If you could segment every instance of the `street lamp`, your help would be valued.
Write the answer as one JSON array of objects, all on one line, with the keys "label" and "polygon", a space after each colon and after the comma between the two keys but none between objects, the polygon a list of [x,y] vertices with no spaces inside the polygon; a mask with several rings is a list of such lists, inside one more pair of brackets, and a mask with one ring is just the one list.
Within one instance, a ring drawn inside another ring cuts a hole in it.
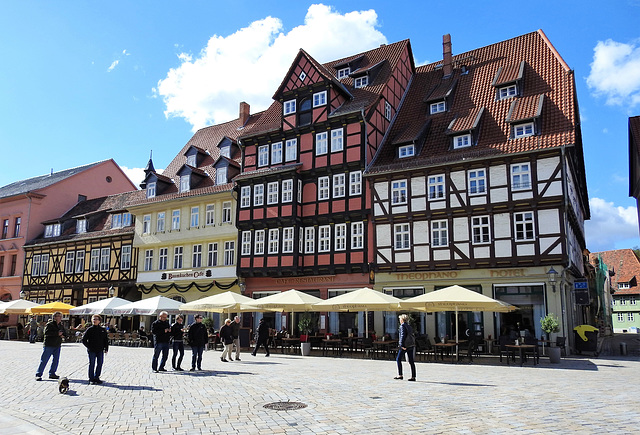
[{"label": "street lamp", "polygon": [[556,283],[558,272],[556,272],[552,265],[548,272],[546,272],[546,273],[548,277],[548,281],[552,287],[552,290],[555,294],[556,290]]},{"label": "street lamp", "polygon": [[110,286],[108,290],[110,298],[111,297],[113,297],[115,293],[115,290],[113,286]]}]

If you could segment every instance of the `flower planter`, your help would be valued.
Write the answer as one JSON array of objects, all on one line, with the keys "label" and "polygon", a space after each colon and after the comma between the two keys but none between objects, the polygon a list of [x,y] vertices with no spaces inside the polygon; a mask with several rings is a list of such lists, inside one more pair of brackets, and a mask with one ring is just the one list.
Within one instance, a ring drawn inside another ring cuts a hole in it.
[{"label": "flower planter", "polygon": [[302,342],[301,345],[301,352],[302,356],[309,356],[310,354],[311,347],[311,343],[307,342]]},{"label": "flower planter", "polygon": [[561,348],[557,347],[549,346],[546,350],[549,357],[551,363],[556,363],[556,364],[561,362]]}]

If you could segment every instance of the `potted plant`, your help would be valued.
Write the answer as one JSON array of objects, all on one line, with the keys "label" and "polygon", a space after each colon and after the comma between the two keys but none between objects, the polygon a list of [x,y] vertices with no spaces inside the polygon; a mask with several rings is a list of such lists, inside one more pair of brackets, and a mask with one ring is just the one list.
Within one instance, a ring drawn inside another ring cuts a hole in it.
[{"label": "potted plant", "polygon": [[[559,325],[560,326],[558,318],[552,313],[548,314],[540,320],[541,328],[547,335],[548,339],[551,340],[551,334],[554,334],[560,331]],[[561,357],[560,348],[549,346],[547,350],[548,355],[551,363],[560,363]]]},{"label": "potted plant", "polygon": [[312,329],[312,323],[311,314],[305,313],[300,316],[298,324],[298,328],[300,332],[301,350],[302,355],[310,355],[310,346],[311,344],[308,340],[308,335]]}]

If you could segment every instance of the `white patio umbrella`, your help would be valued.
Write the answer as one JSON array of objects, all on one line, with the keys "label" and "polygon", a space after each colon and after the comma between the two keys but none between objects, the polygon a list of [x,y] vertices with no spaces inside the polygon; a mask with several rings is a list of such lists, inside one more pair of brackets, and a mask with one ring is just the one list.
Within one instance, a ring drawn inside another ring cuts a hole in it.
[{"label": "white patio umbrella", "polygon": [[227,291],[227,292],[205,297],[194,301],[183,304],[180,308],[181,311],[202,312],[209,312],[222,313],[226,312],[230,315],[231,312],[253,311],[262,311],[253,305],[255,300],[235,292]]},{"label": "white patio umbrella", "polygon": [[278,293],[259,299],[253,301],[254,305],[260,308],[272,311],[283,312],[291,312],[291,333],[293,334],[294,325],[293,324],[295,312],[314,311],[314,305],[323,301],[322,299],[294,289],[290,289],[290,290]]},{"label": "white patio umbrella", "polygon": [[160,312],[165,311],[170,314],[176,314],[180,313],[179,307],[184,303],[172,299],[161,296],[157,296],[151,298],[145,299],[117,307],[113,309],[113,315],[144,315],[149,316],[158,315]]},{"label": "white patio umbrella", "polygon": [[314,305],[315,311],[341,311],[345,312],[354,311],[365,311],[365,336],[368,337],[368,311],[398,311],[401,300],[385,293],[365,287],[360,289],[348,292],[320,302]]},{"label": "white patio umbrella", "polygon": [[90,315],[99,314],[109,316],[113,315],[113,309],[131,303],[131,301],[116,297],[113,297],[93,302],[70,309],[70,315]]},{"label": "white patio umbrella", "polygon": [[30,313],[30,308],[40,306],[36,303],[28,300],[18,299],[8,302],[0,307],[0,314],[26,314]]},{"label": "white patio umbrella", "polygon": [[458,311],[478,311],[501,312],[508,312],[515,311],[518,307],[494,299],[477,292],[455,285],[438,290],[401,301],[399,305],[403,308],[429,312],[455,311],[456,329],[456,357],[459,340],[458,321]]}]

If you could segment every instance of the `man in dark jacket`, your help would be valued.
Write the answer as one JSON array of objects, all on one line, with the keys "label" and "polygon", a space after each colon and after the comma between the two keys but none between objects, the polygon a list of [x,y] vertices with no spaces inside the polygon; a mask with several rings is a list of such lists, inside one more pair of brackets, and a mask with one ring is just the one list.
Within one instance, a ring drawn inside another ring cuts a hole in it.
[{"label": "man in dark jacket", "polygon": [[208,341],[208,334],[206,326],[202,322],[202,315],[198,314],[195,317],[195,322],[190,325],[188,332],[188,338],[192,351],[192,358],[191,371],[195,371],[197,365],[198,370],[202,370],[201,365],[204,348]]},{"label": "man in dark jacket", "polygon": [[263,345],[265,349],[266,355],[264,356],[270,356],[270,353],[268,347],[269,332],[269,328],[268,324],[264,320],[264,318],[260,318],[259,325],[258,329],[256,342],[254,351],[252,352],[252,356],[256,356],[256,354],[260,346]]},{"label": "man in dark jacket", "polygon": [[58,365],[61,346],[65,330],[62,324],[62,312],[55,312],[52,319],[46,324],[44,332],[44,345],[40,363],[36,375],[36,380],[41,381],[44,370],[50,358],[53,357],[49,372],[49,379],[59,379],[59,377],[56,373]]},{"label": "man in dark jacket", "polygon": [[88,373],[89,379],[89,383],[93,385],[102,384],[100,377],[102,369],[104,353],[105,355],[108,351],[108,336],[105,328],[100,325],[102,318],[98,315],[92,315],[92,325],[85,332],[82,341],[88,352],[89,362]]},{"label": "man in dark jacket", "polygon": [[183,359],[184,353],[184,345],[183,341],[184,331],[183,318],[181,314],[176,317],[176,321],[171,327],[171,335],[173,347],[172,366],[175,371],[184,371],[181,367],[181,363]]},{"label": "man in dark jacket", "polygon": [[235,316],[233,321],[231,325],[233,339],[233,343],[236,349],[235,356],[236,361],[241,361],[240,356],[240,340],[239,336],[240,330],[240,320],[239,316]]},{"label": "man in dark jacket", "polygon": [[[169,346],[171,327],[167,319],[168,315],[167,311],[161,311],[158,319],[152,323],[151,331],[154,337],[154,353],[152,361],[152,370],[155,372],[162,372],[166,371],[165,366],[169,353]],[[158,359],[162,351],[162,357],[158,368]]]}]

